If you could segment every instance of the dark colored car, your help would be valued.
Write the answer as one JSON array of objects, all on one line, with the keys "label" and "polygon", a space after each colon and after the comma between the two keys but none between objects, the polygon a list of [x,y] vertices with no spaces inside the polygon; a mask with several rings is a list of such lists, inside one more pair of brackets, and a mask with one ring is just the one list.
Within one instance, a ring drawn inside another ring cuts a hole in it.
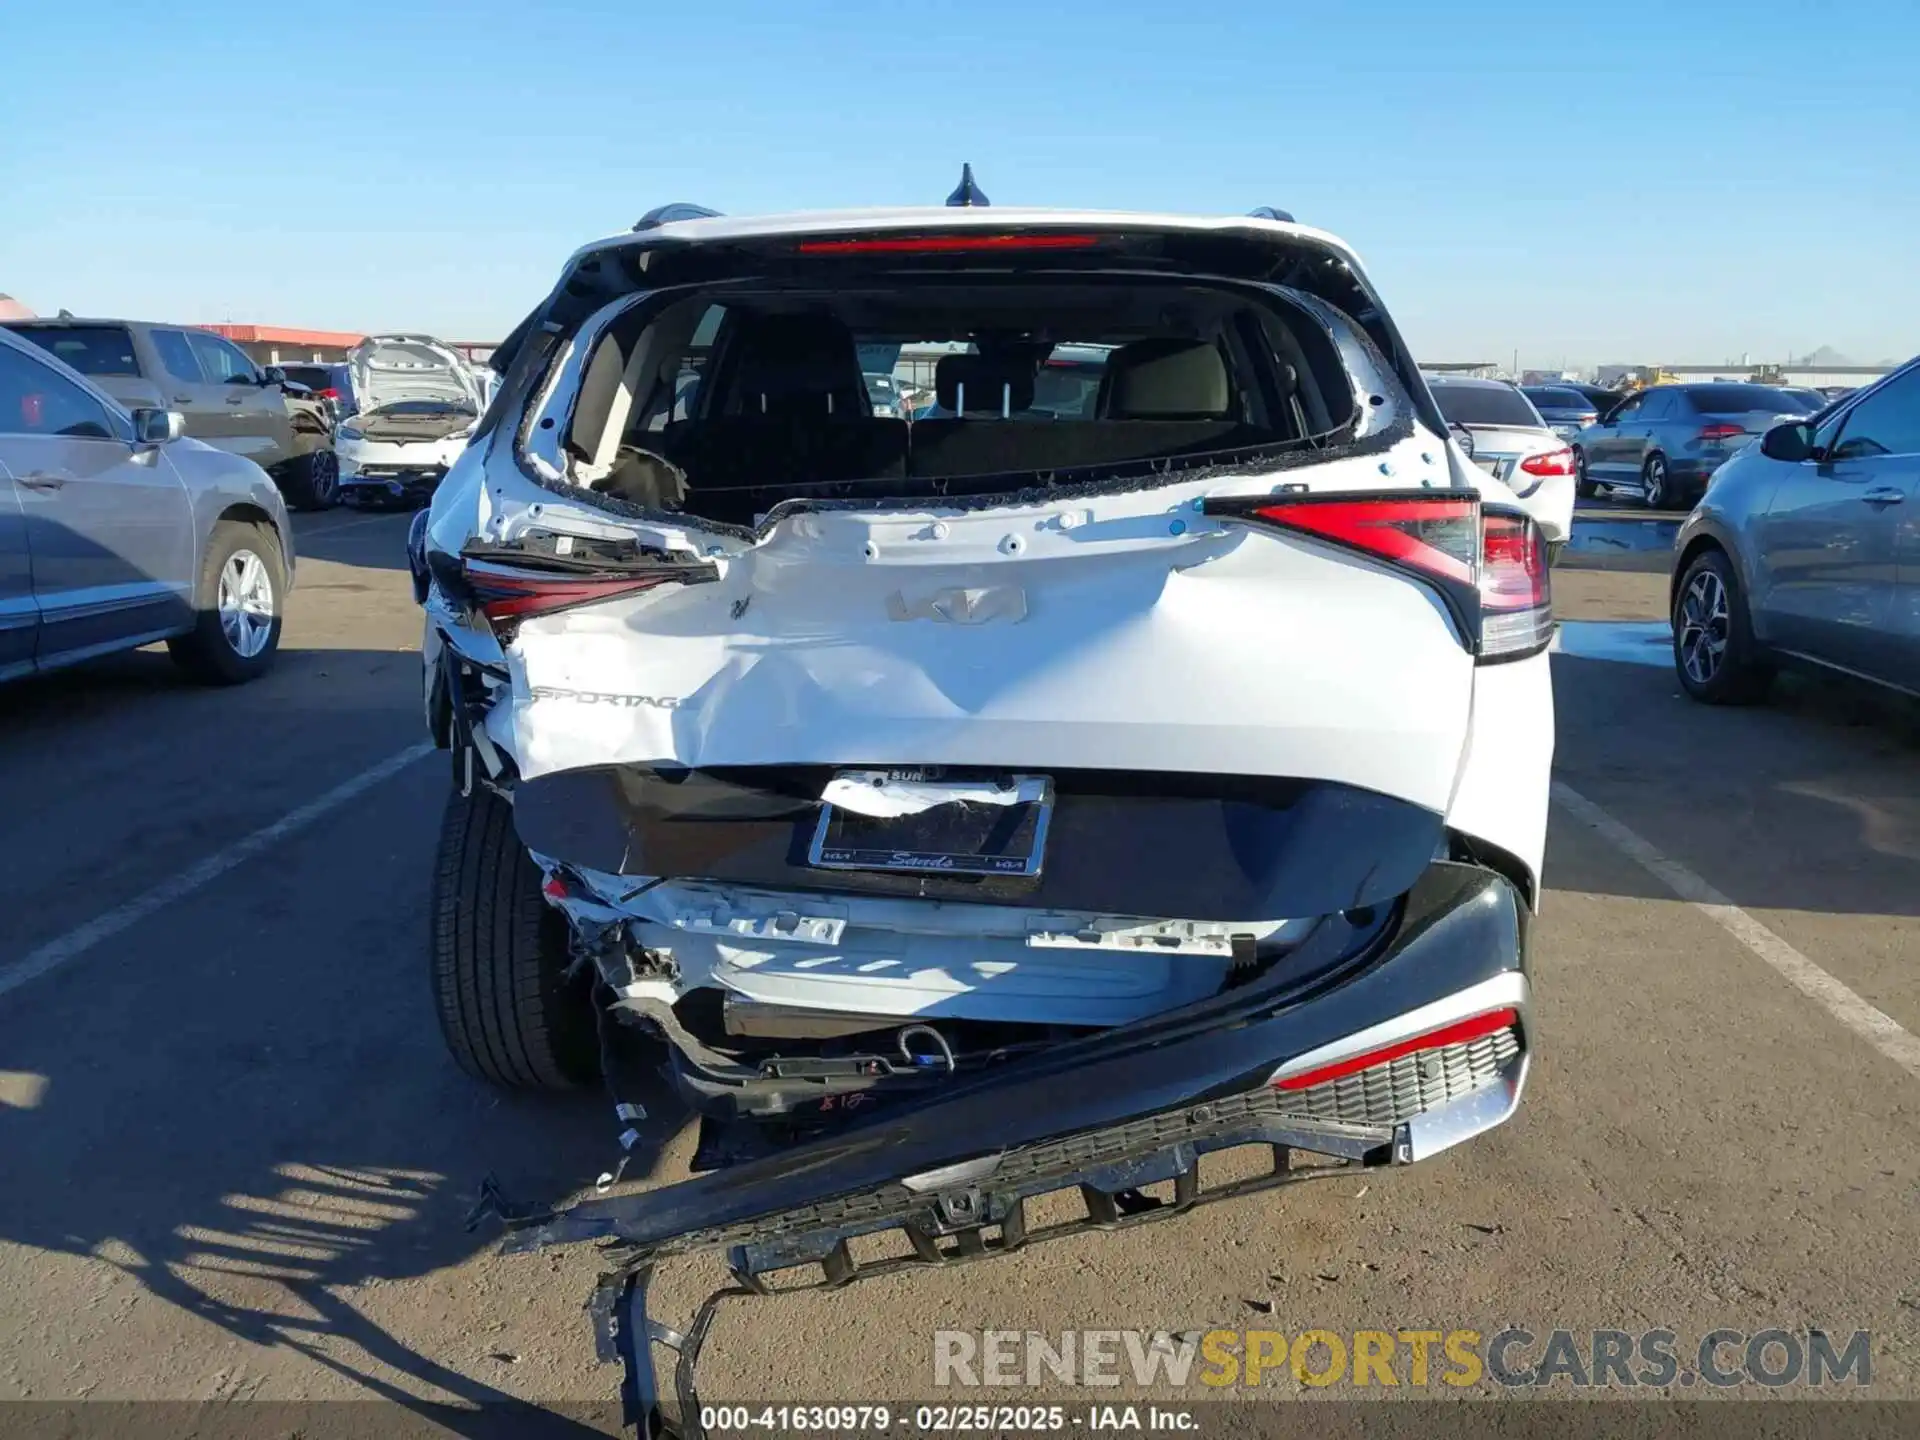
[{"label": "dark colored car", "polygon": [[1521,386],[1523,393],[1554,433],[1569,441],[1581,430],[1599,419],[1599,410],[1595,403],[1582,392],[1567,385]]},{"label": "dark colored car", "polygon": [[343,363],[292,363],[279,366],[288,380],[306,387],[319,400],[331,403],[338,417],[354,415],[358,409],[351,381],[350,367]]},{"label": "dark colored car", "polygon": [[1649,508],[1690,507],[1703,495],[1715,470],[1775,424],[1809,414],[1815,407],[1778,387],[1744,382],[1712,382],[1653,386],[1630,398],[1578,434],[1573,441],[1580,496],[1589,498],[1602,489],[1637,494]]},{"label": "dark colored car", "polygon": [[1812,416],[1778,425],[1729,463],[1677,536],[1670,600],[1677,676],[1690,697],[1715,705],[1762,700],[1777,667],[1812,667],[1867,680],[1905,693],[1920,694],[1920,534],[1912,514],[1920,503],[1920,365],[1917,359],[1867,390]]},{"label": "dark colored car", "polygon": [[1598,416],[1604,418],[1606,414],[1626,397],[1626,392],[1584,382],[1572,381],[1553,382],[1553,388],[1568,389],[1584,397],[1591,405]]}]

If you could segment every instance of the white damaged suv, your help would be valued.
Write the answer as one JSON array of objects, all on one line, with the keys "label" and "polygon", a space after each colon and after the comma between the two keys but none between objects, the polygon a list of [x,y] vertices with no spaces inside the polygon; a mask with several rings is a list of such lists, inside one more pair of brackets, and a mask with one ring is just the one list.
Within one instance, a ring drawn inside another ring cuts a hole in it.
[{"label": "white damaged suv", "polygon": [[[653,1037],[670,1083],[704,1118],[695,1180],[511,1220],[535,1243],[619,1239],[635,1284],[660,1254],[737,1243],[749,1271],[822,1259],[846,1279],[845,1236],[890,1226],[1014,1249],[1027,1196],[1078,1186],[1094,1224],[1155,1212],[1149,1182],[1172,1183],[1168,1214],[1203,1199],[1195,1156],[1235,1145],[1275,1146],[1274,1185],[1318,1163],[1399,1165],[1499,1125],[1517,1105],[1532,1044],[1527,938],[1539,892],[1552,744],[1549,577],[1542,533],[1507,489],[1461,454],[1356,256],[1334,236],[1284,220],[969,207],[734,219],[681,208],[575,253],[553,291],[501,349],[502,388],[411,537],[431,730],[455,760],[433,903],[433,982],[447,1044],[467,1070],[505,1086],[549,1087],[592,1080],[624,1024]],[[875,416],[859,355],[885,345],[937,359],[930,418]],[[1036,384],[1057,355],[1100,366],[1074,407],[1036,407]]]}]

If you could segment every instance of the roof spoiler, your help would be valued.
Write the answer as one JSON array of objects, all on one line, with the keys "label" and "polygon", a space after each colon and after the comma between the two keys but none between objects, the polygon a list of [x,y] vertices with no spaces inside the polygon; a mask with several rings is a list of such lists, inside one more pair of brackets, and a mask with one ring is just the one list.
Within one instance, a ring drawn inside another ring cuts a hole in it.
[{"label": "roof spoiler", "polygon": [[632,228],[633,232],[647,231],[668,223],[721,217],[721,212],[686,202],[673,202],[650,209]]},{"label": "roof spoiler", "polygon": [[1261,206],[1249,212],[1249,218],[1258,218],[1273,221],[1288,223],[1297,223],[1294,216],[1289,212],[1269,206]]}]

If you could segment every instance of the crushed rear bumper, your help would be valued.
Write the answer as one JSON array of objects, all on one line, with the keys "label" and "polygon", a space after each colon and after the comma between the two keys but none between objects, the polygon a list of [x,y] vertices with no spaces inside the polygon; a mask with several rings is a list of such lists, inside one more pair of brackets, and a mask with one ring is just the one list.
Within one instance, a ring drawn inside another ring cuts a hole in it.
[{"label": "crushed rear bumper", "polygon": [[[807,1266],[816,1285],[835,1286],[913,1266],[968,1263],[1069,1234],[1150,1223],[1212,1202],[1352,1169],[1413,1163],[1497,1126],[1516,1110],[1527,1072],[1531,1037],[1526,906],[1507,880],[1475,865],[1435,862],[1402,901],[1398,921],[1369,953],[1339,958],[1313,982],[1269,985],[1256,981],[1168,1015],[1076,1041],[771,1156],[645,1193],[590,1199],[562,1211],[513,1209],[491,1194],[482,1200],[507,1223],[509,1253],[592,1240],[616,1260],[591,1304],[603,1358],[623,1361],[629,1420],[648,1433],[700,1434],[692,1368],[715,1306],[728,1297],[769,1293],[773,1274]],[[647,1281],[664,1257],[724,1246],[735,1284],[711,1297],[685,1335],[646,1316]],[[1230,1184],[1202,1184],[1200,1155],[1263,1146],[1263,1168]],[[1078,1190],[1083,1214],[1038,1228],[1028,1225],[1028,1203],[1043,1194]],[[650,1350],[655,1343],[676,1351],[677,1427],[665,1414]],[[887,1233],[894,1247],[885,1258],[856,1262],[848,1242]]]}]

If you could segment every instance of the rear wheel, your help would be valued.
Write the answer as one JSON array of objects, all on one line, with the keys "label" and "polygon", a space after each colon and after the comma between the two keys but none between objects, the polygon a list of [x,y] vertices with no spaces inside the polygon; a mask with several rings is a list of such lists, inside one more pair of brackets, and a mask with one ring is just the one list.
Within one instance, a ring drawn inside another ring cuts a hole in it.
[{"label": "rear wheel", "polygon": [[593,1081],[600,1072],[590,970],[571,976],[567,923],[541,896],[542,873],[517,838],[510,802],[478,786],[471,796],[451,795],[444,815],[430,902],[432,990],[445,1044],[463,1070],[494,1085],[521,1090],[563,1090]]},{"label": "rear wheel", "polygon": [[1756,703],[1765,697],[1773,675],[1752,634],[1750,616],[1731,562],[1724,552],[1714,549],[1701,552],[1689,565],[1676,592],[1672,618],[1673,644],[1677,675],[1687,694],[1703,703],[1729,705]]},{"label": "rear wheel", "polygon": [[1643,496],[1645,505],[1651,509],[1663,509],[1673,500],[1673,490],[1669,476],[1666,458],[1657,452],[1647,457],[1642,470]]},{"label": "rear wheel", "polygon": [[192,631],[167,641],[171,656],[188,674],[203,683],[232,685],[252,680],[272,666],[281,634],[282,598],[285,592],[284,565],[277,538],[268,526],[224,520],[215,526],[206,550],[196,592],[196,620]]}]

